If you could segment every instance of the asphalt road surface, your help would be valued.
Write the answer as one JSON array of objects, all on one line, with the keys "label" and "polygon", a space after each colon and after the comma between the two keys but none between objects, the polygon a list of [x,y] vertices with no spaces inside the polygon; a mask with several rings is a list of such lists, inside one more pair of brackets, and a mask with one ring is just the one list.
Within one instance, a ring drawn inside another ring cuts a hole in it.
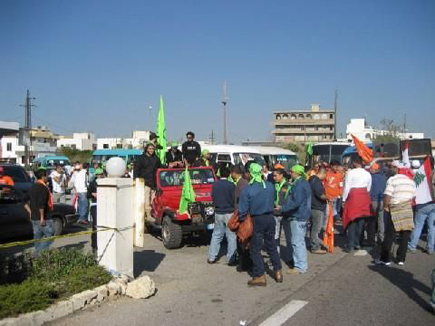
[{"label": "asphalt road surface", "polygon": [[[378,267],[371,263],[372,257],[365,250],[347,255],[338,247],[332,255],[309,255],[309,272],[302,275],[284,275],[284,284],[277,284],[269,276],[266,288],[247,288],[248,274],[237,272],[235,268],[227,266],[223,256],[219,264],[211,265],[206,264],[208,247],[198,240],[192,239],[183,248],[176,250],[166,250],[156,236],[146,235],[146,247],[135,250],[135,275],[149,275],[156,283],[158,291],[154,297],[146,300],[135,300],[123,298],[77,313],[52,323],[52,325],[78,326],[89,325],[193,325],[291,325],[372,325],[430,325],[435,323],[435,316],[429,311],[430,273],[435,266],[435,257],[420,252],[408,256],[405,266]],[[76,243],[89,248],[88,237],[57,241],[56,246],[72,245]],[[281,249],[285,252],[285,243]]]}]

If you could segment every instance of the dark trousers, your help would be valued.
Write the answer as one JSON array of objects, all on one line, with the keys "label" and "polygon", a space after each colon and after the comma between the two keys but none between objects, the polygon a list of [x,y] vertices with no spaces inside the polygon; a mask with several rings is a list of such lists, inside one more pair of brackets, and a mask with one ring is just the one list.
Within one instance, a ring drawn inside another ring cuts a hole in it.
[{"label": "dark trousers", "polygon": [[360,247],[360,240],[363,229],[364,223],[364,218],[359,218],[349,223],[347,227],[348,247],[352,249],[357,249],[355,248]]},{"label": "dark trousers", "polygon": [[[92,231],[96,231],[97,229],[97,206],[91,206],[90,211],[92,218]],[[91,245],[92,249],[96,251],[97,249],[97,232],[95,232],[91,234]]]},{"label": "dark trousers", "polygon": [[258,277],[264,275],[264,262],[261,254],[261,250],[263,246],[270,257],[274,270],[279,270],[282,268],[274,237],[275,237],[275,218],[271,215],[262,215],[253,217],[253,228],[254,226],[253,235],[250,244],[250,254],[253,264],[253,276]]},{"label": "dark trousers", "polygon": [[[384,262],[390,262],[392,257],[392,246],[395,240],[396,233],[393,222],[392,222],[390,213],[385,211],[384,216],[385,229],[384,240],[382,244],[382,249],[381,253],[380,260]],[[406,258],[407,249],[409,240],[410,239],[411,231],[400,231],[399,234],[400,239],[399,240],[399,246],[397,250],[396,255],[397,262],[404,262]]]},{"label": "dark trousers", "polygon": [[371,247],[375,246],[375,239],[377,224],[377,217],[375,216],[370,216],[372,217],[368,217],[364,218],[364,228],[363,232],[361,234],[360,243],[362,244],[364,241],[364,230],[367,232],[367,240],[366,244]]}]

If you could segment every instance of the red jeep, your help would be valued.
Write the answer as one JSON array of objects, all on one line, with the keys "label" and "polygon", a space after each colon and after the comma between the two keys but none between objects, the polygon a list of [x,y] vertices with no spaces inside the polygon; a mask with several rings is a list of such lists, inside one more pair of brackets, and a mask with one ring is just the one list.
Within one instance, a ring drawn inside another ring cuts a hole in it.
[{"label": "red jeep", "polygon": [[189,204],[188,213],[180,214],[178,211],[183,185],[185,168],[169,168],[159,169],[156,176],[157,186],[156,195],[152,204],[152,215],[155,219],[155,225],[161,228],[161,232],[164,246],[169,249],[177,248],[181,246],[184,234],[199,233],[206,234],[207,230],[212,230],[214,225],[214,209],[211,196],[212,186],[216,179],[213,169],[210,167],[191,167],[189,171],[196,197],[196,201]]}]

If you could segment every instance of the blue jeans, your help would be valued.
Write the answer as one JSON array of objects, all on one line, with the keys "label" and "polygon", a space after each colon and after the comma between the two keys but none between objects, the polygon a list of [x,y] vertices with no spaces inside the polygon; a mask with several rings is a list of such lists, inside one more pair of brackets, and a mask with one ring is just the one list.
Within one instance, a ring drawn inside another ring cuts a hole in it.
[{"label": "blue jeans", "polygon": [[282,269],[280,258],[276,247],[275,238],[274,240],[276,223],[274,217],[271,213],[270,215],[261,215],[253,217],[253,235],[250,242],[250,255],[253,265],[252,273],[255,278],[264,275],[264,262],[261,254],[261,250],[263,246],[270,258],[275,271]]},{"label": "blue jeans", "polygon": [[87,193],[78,193],[78,205],[79,221],[87,221],[87,216],[88,204]]},{"label": "blue jeans", "polygon": [[[39,220],[32,220],[32,224],[34,237],[35,240],[50,237],[54,235],[54,229],[53,220],[49,219],[50,220],[45,220],[45,226],[42,227]],[[48,249],[53,242],[54,241],[47,241],[45,242],[35,243],[35,250],[36,252],[40,252],[42,250]]]},{"label": "blue jeans", "polygon": [[426,250],[430,253],[434,253],[435,237],[435,204],[431,203],[420,208],[416,211],[415,218],[415,227],[411,235],[411,239],[408,245],[408,249],[415,250],[419,241],[424,224],[426,222],[428,226],[427,245]]},{"label": "blue jeans", "polygon": [[234,262],[236,254],[237,246],[236,234],[228,229],[227,224],[233,213],[224,214],[220,214],[216,213],[215,218],[215,222],[210,245],[209,249],[208,258],[211,261],[215,261],[220,249],[220,245],[222,241],[224,236],[226,236],[228,246],[227,249],[227,262],[230,264]]},{"label": "blue jeans", "polygon": [[282,222],[285,234],[287,246],[287,251],[289,255],[287,261],[294,261],[294,268],[297,268],[300,272],[304,273],[308,270],[307,256],[307,252],[305,240],[307,225],[307,221],[298,221],[294,219],[284,218]]}]

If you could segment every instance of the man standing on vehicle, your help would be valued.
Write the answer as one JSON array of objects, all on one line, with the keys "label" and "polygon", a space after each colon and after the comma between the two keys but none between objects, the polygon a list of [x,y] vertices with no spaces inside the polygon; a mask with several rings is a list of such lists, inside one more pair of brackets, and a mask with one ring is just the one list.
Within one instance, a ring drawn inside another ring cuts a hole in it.
[{"label": "man standing on vehicle", "polygon": [[201,155],[201,148],[200,144],[195,141],[194,142],[195,134],[190,131],[186,133],[187,141],[183,143],[182,147],[182,151],[183,157],[185,161],[189,166],[193,166],[196,161]]},{"label": "man standing on vehicle", "polygon": [[161,167],[160,159],[155,155],[155,145],[152,143],[148,143],[143,154],[137,158],[134,167],[134,171],[133,175],[134,179],[140,178],[144,179],[145,187],[145,218],[150,221],[154,221],[151,214],[152,210],[152,202],[154,198],[156,190],[156,174],[157,170]]},{"label": "man standing on vehicle", "polygon": [[65,195],[66,181],[66,177],[62,166],[58,164],[57,166],[56,164],[56,168],[50,175],[50,177],[52,181],[53,195],[53,199],[54,203],[65,203]]},{"label": "man standing on vehicle", "polygon": [[86,170],[82,168],[81,163],[77,161],[75,164],[75,170],[71,178],[71,182],[76,193],[78,197],[78,208],[79,216],[78,223],[86,225],[88,224],[87,218],[88,208],[87,190],[88,186],[88,175]]},{"label": "man standing on vehicle", "polygon": [[212,198],[215,209],[215,222],[212,237],[210,244],[207,263],[212,264],[216,262],[222,240],[226,235],[227,243],[227,261],[228,265],[234,264],[236,259],[236,253],[237,245],[236,234],[230,230],[227,225],[235,209],[235,185],[231,182],[227,180],[230,174],[230,170],[224,167],[221,171],[221,179],[215,183],[212,188]]},{"label": "man standing on vehicle", "polygon": [[[53,210],[53,199],[47,185],[46,169],[38,169],[35,173],[37,181],[29,190],[27,203],[25,204],[25,208],[28,212],[32,223],[34,236],[34,240],[50,237],[54,235],[54,229],[53,222],[49,215],[49,211]],[[35,243],[35,250],[37,254],[42,250],[48,249],[52,242],[53,241],[47,241],[45,242]]]},{"label": "man standing on vehicle", "polygon": [[283,283],[282,267],[279,255],[276,246],[274,237],[275,233],[275,220],[273,215],[275,198],[275,190],[272,184],[262,179],[262,168],[258,163],[253,163],[249,166],[250,180],[250,184],[242,191],[239,204],[239,222],[245,221],[247,215],[251,214],[253,225],[253,233],[250,244],[250,253],[253,264],[253,278],[248,283],[249,286],[266,286],[266,278],[264,272],[264,262],[261,253],[263,247],[269,255],[275,272],[275,280],[279,283]]},{"label": "man standing on vehicle", "polygon": [[170,168],[175,167],[181,167],[183,163],[182,162],[183,160],[181,151],[178,148],[178,144],[176,141],[172,141],[171,144],[171,148],[166,154],[166,162]]}]

